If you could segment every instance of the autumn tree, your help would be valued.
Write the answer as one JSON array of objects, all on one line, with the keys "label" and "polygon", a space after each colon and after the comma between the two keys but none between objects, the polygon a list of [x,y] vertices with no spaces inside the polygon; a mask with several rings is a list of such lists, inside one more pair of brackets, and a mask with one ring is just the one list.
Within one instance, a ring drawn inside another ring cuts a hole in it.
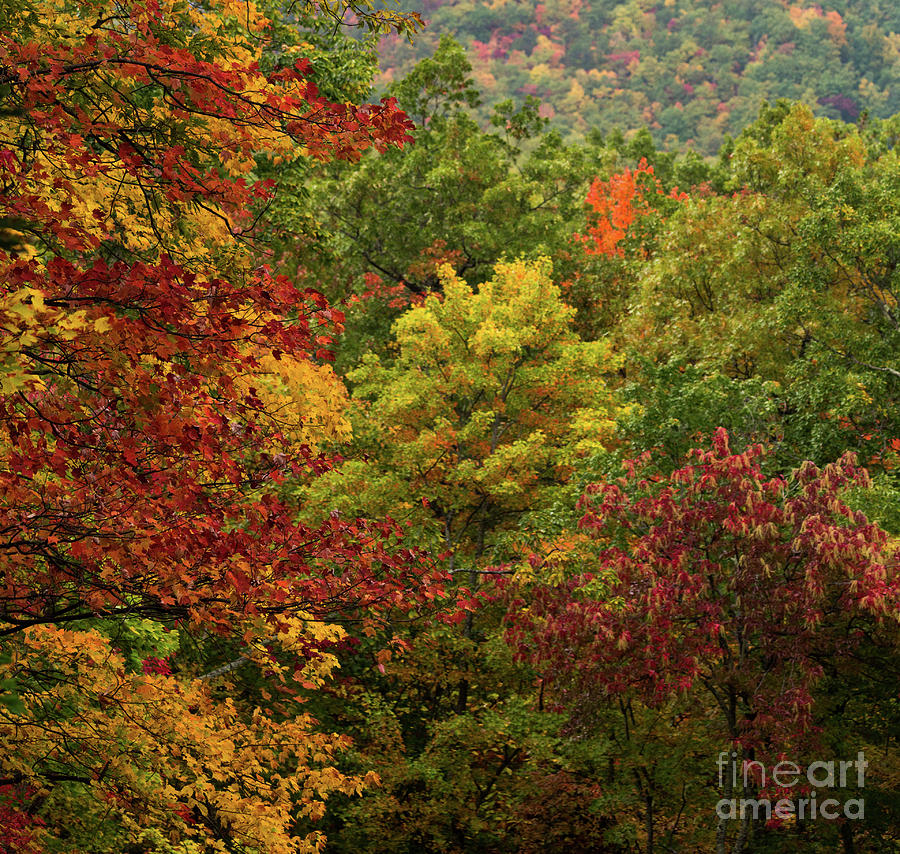
[{"label": "autumn tree", "polygon": [[[598,449],[610,440],[615,401],[604,380],[615,364],[603,342],[582,342],[571,328],[574,311],[563,300],[559,287],[551,281],[548,261],[499,263],[492,278],[474,289],[447,267],[440,271],[442,289],[405,313],[395,324],[396,359],[391,360],[369,355],[349,375],[355,401],[351,411],[355,440],[368,458],[346,463],[318,483],[323,487],[341,483],[332,504],[349,509],[369,500],[414,513],[453,571],[467,571],[487,559],[502,560],[510,554],[502,539],[522,514],[534,510],[542,487],[564,482],[576,459]],[[367,498],[370,487],[378,493]]]},{"label": "autumn tree", "polygon": [[393,358],[368,355],[349,375],[353,397],[350,412],[358,454],[313,483],[305,493],[305,506],[354,518],[367,506],[407,524],[407,539],[434,552],[457,581],[435,614],[421,608],[397,612],[393,618],[394,645],[385,656],[366,640],[345,662],[342,673],[353,676],[330,709],[351,728],[362,755],[377,763],[385,788],[348,809],[345,825],[333,837],[340,850],[392,851],[417,846],[452,851],[517,850],[517,809],[527,809],[533,826],[566,836],[539,804],[556,771],[566,780],[571,804],[596,811],[597,819],[579,830],[598,847],[612,821],[596,804],[598,796],[579,762],[566,757],[566,739],[550,727],[538,708],[540,691],[529,669],[514,665],[499,632],[501,609],[491,602],[492,578],[525,561],[537,542],[551,556],[577,550],[578,535],[569,540],[543,518],[568,496],[575,462],[610,443],[616,401],[604,382],[614,365],[603,342],[583,342],[572,329],[574,310],[564,302],[547,261],[498,263],[491,278],[474,289],[447,266],[440,270],[440,290],[402,314],[395,324]]},{"label": "autumn tree", "polygon": [[[629,146],[623,142],[615,149],[615,165],[606,176],[594,176],[585,198],[586,228],[578,230],[571,239],[573,260],[567,281],[567,289],[571,300],[578,310],[578,327],[589,337],[610,336],[623,343],[616,333],[639,286],[641,272],[647,260],[654,255],[658,238],[668,218],[688,196],[671,183],[675,153],[662,158],[663,171],[668,173],[669,186],[665,185],[643,152],[660,160],[648,135],[646,147],[639,135]],[[620,158],[627,162],[628,154],[639,156],[634,169],[620,162]]]},{"label": "autumn tree", "polygon": [[[696,450],[681,468],[666,476],[655,475],[647,459],[632,462],[621,480],[590,487],[582,500],[582,526],[604,544],[596,566],[554,585],[535,585],[511,607],[509,633],[521,656],[535,663],[554,685],[558,702],[588,717],[599,707],[627,704],[688,720],[706,709],[714,717],[719,749],[772,766],[784,755],[806,761],[836,743],[829,698],[821,689],[828,676],[876,686],[884,677],[897,642],[898,582],[894,541],[841,499],[848,488],[866,485],[867,475],[849,455],[821,470],[809,462],[786,478],[764,474],[765,455],[759,446],[732,454],[725,431],[719,430],[712,450]],[[744,816],[734,828],[724,818],[706,845],[739,853],[766,828]],[[769,781],[743,796],[776,796]],[[735,797],[737,783],[727,777],[723,797]],[[884,695],[880,712],[895,715],[895,704]],[[646,851],[653,850],[653,827],[648,828]],[[866,744],[864,733],[856,732],[857,746]]]},{"label": "autumn tree", "polygon": [[[309,60],[266,48],[274,24],[252,5],[159,3],[37,2],[4,7],[0,45],[0,175],[2,367],[0,634],[3,639],[0,709],[2,808],[43,844],[77,848],[91,832],[111,851],[147,832],[220,850],[237,846],[272,852],[313,850],[323,841],[311,825],[329,791],[358,791],[364,776],[346,777],[330,763],[342,739],[313,732],[314,722],[296,706],[244,705],[210,691],[230,670],[210,655],[227,643],[277,682],[321,683],[336,662],[324,649],[343,633],[329,621],[360,607],[395,602],[408,596],[420,571],[398,547],[395,525],[331,521],[314,528],[296,522],[297,507],[277,492],[283,479],[329,466],[315,443],[341,434],[340,384],[321,363],[342,319],[321,297],[260,266],[254,220],[275,191],[274,181],[256,177],[259,164],[358,157],[364,148],[405,144],[411,125],[392,100],[359,107],[320,96]],[[321,9],[336,18],[351,10],[365,27],[415,28],[411,18],[336,4]]]},{"label": "autumn tree", "polygon": [[839,122],[815,118],[803,105],[781,104],[764,110],[758,122],[745,131],[728,158],[727,191],[694,193],[668,217],[656,250],[639,273],[640,282],[621,329],[622,340],[640,341],[643,354],[661,362],[674,356],[697,366],[708,375],[720,373],[737,380],[755,378],[780,384],[775,401],[782,414],[783,451],[794,465],[808,456],[821,463],[836,459],[847,446],[856,449],[868,464],[884,457],[897,420],[895,283],[897,250],[895,237],[897,162],[877,125],[865,133]]},{"label": "autumn tree", "polygon": [[649,241],[653,233],[652,222],[660,218],[660,208],[673,207],[655,198],[666,195],[669,199],[682,200],[687,197],[676,188],[666,194],[660,180],[654,175],[654,168],[642,157],[635,170],[628,168],[605,181],[598,178],[592,182],[585,204],[589,212],[589,227],[586,235],[579,235],[589,253],[610,256],[624,256],[626,245],[632,250],[646,255],[652,250]]}]

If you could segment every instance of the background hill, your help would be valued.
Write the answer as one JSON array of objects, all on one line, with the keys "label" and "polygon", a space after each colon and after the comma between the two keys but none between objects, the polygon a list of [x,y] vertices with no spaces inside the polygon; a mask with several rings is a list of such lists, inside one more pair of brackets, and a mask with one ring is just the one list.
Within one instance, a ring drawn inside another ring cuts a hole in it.
[{"label": "background hill", "polygon": [[892,0],[831,0],[825,5],[759,0],[727,0],[718,4],[696,0],[544,0],[425,0],[420,10],[428,26],[412,46],[397,37],[386,39],[380,48],[383,84],[402,77],[418,59],[432,54],[441,35],[451,34],[465,46],[473,67],[476,84],[486,97],[485,114],[492,104],[510,97],[539,96],[544,114],[565,132],[581,136],[594,127],[605,133],[649,126],[658,144],[686,145],[709,155],[716,152],[726,134],[734,135],[755,119],[761,102],[785,98],[804,101],[822,115],[854,122],[862,115],[886,117],[900,111],[900,5]]}]

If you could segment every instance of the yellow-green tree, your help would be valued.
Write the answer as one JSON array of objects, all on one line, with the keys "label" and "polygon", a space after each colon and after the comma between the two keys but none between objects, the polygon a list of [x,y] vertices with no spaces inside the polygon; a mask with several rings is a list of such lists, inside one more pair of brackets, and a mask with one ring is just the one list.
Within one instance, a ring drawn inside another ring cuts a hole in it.
[{"label": "yellow-green tree", "polygon": [[353,389],[351,412],[355,441],[365,457],[349,461],[323,481],[333,488],[335,509],[374,507],[419,526],[427,543],[446,553],[448,569],[455,572],[511,558],[509,535],[522,515],[539,508],[543,489],[565,483],[578,457],[610,445],[616,404],[605,379],[616,366],[604,342],[582,342],[572,328],[574,312],[552,280],[548,261],[498,263],[493,277],[475,290],[446,267],[441,272],[442,293],[433,294],[403,315],[394,326],[396,358],[389,362],[371,354],[348,377]]}]

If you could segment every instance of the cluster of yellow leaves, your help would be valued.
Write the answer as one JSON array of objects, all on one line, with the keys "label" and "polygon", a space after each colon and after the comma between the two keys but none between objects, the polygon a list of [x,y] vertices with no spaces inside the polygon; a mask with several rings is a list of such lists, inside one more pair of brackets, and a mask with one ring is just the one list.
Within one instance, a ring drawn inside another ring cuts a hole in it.
[{"label": "cluster of yellow leaves", "polygon": [[269,414],[279,421],[282,432],[289,441],[315,449],[324,441],[340,442],[350,438],[351,428],[346,413],[348,398],[344,384],[329,365],[317,364],[307,359],[284,355],[277,359],[269,353],[262,353],[256,358],[259,366],[256,373],[242,377],[241,383],[255,387]]},{"label": "cluster of yellow leaves", "polygon": [[40,379],[33,371],[33,361],[21,358],[22,351],[47,337],[69,340],[88,330],[103,332],[108,326],[107,318],[89,319],[86,310],[66,311],[46,306],[43,293],[33,288],[22,288],[16,291],[0,296],[0,329],[2,336],[0,343],[0,393],[7,394],[40,384]]},{"label": "cluster of yellow leaves", "polygon": [[[165,831],[173,844],[200,838],[212,850],[234,850],[233,845],[268,854],[304,854],[321,850],[324,838],[317,832],[295,835],[297,815],[318,819],[331,792],[358,793],[375,778],[345,776],[333,767],[334,752],[346,746],[344,738],[315,732],[315,722],[306,714],[278,721],[259,709],[242,714],[231,699],[214,700],[207,681],[129,672],[121,656],[100,633],[38,626],[26,630],[0,677],[15,679],[25,712],[0,707],[0,740],[17,748],[2,760],[4,776],[19,776],[24,784],[41,785],[42,775],[85,782],[83,797],[102,799],[126,838],[135,838],[148,827]],[[74,830],[80,816],[71,816]]]},{"label": "cluster of yellow leaves", "polygon": [[[552,281],[550,263],[545,259],[534,262],[517,261],[497,264],[494,277],[474,290],[448,267],[441,268],[442,297],[433,296],[398,320],[395,331],[403,362],[419,377],[391,384],[391,395],[381,394],[369,414],[398,433],[398,440],[420,443],[433,436],[436,451],[443,440],[457,451],[443,456],[448,463],[456,457],[462,483],[481,483],[495,495],[520,493],[543,465],[570,463],[574,455],[604,447],[612,437],[614,401],[603,379],[617,364],[605,342],[583,342],[571,330],[574,313]],[[355,378],[382,378],[380,366],[370,359]],[[433,429],[419,430],[422,419],[435,418]]]}]

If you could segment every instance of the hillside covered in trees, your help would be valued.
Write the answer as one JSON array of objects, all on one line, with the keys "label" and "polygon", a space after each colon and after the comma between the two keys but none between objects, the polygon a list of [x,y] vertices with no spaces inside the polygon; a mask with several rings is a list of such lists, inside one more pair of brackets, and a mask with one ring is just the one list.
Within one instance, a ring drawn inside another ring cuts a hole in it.
[{"label": "hillside covered in trees", "polygon": [[[896,854],[900,849],[900,170],[900,116],[847,121],[792,99],[763,104],[713,156],[661,146],[637,119],[566,138],[528,97],[491,105],[482,72],[449,37],[371,102],[375,39],[397,31],[428,43],[415,16],[354,3],[285,8],[279,3],[31,0],[0,4],[0,622],[0,854],[834,854]],[[839,23],[824,10],[789,26],[828,34]],[[841,7],[848,44],[879,21],[861,23]],[[370,40],[345,35],[334,16],[363,26]]]},{"label": "hillside covered in trees", "polygon": [[433,53],[442,34],[452,36],[465,47],[478,86],[488,104],[531,95],[543,101],[543,111],[565,135],[649,127],[658,145],[691,147],[707,155],[715,154],[726,135],[736,135],[754,119],[762,103],[783,98],[800,100],[814,107],[818,115],[855,122],[861,115],[884,118],[900,111],[900,6],[888,0],[835,0],[824,4],[774,0],[628,0],[545,0],[425,0],[424,6],[415,6],[429,26],[412,45],[398,36],[384,41],[381,47],[382,80],[388,82],[407,74],[415,61]]}]

